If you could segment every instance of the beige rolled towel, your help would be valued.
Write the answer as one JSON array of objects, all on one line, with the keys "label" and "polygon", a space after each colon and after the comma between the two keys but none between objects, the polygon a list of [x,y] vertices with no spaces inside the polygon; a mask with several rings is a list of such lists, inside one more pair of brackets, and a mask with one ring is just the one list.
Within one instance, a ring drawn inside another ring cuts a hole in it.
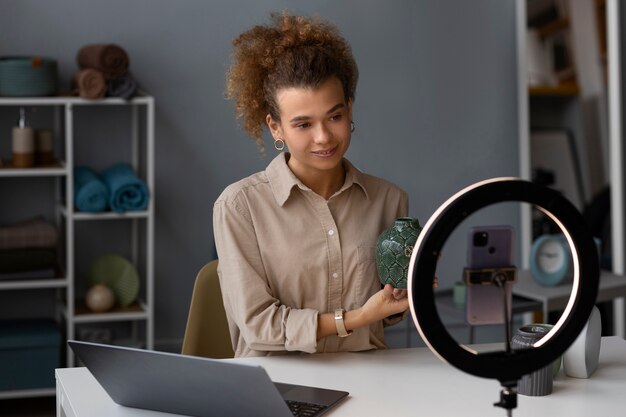
[{"label": "beige rolled towel", "polygon": [[89,68],[83,69],[74,75],[73,83],[74,87],[73,90],[75,95],[88,99],[95,99],[104,97],[106,93],[106,82],[102,73],[96,69]]},{"label": "beige rolled towel", "polygon": [[93,44],[84,46],[79,50],[77,58],[78,64],[81,68],[92,68],[101,71],[107,80],[121,77],[127,73],[129,65],[129,59],[127,54],[124,49],[114,44]]}]

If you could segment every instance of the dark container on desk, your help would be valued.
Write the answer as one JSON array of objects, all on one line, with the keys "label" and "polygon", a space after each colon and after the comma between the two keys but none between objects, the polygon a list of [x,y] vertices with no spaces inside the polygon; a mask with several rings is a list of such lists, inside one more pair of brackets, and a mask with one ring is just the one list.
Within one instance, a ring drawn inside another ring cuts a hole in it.
[{"label": "dark container on desk", "polygon": [[[551,394],[553,390],[554,364],[551,364],[523,376],[518,383],[518,394],[529,396],[543,396]],[[533,349],[534,344],[545,336],[549,331],[549,327],[542,324],[532,324],[520,327],[511,342],[511,347],[515,350]]]},{"label": "dark container on desk", "polygon": [[53,388],[55,384],[54,369],[60,367],[60,353],[61,335],[57,324],[52,320],[10,320],[0,321],[0,390],[20,390],[42,388]]}]

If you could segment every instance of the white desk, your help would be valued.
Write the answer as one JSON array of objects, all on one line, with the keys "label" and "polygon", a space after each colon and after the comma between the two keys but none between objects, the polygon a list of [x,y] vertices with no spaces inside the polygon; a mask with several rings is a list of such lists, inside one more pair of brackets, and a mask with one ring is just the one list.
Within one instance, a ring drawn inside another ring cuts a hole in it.
[{"label": "white desk", "polygon": [[[551,287],[542,286],[535,281],[532,277],[529,270],[518,270],[518,280],[513,287],[513,294],[517,295],[541,302],[543,306],[543,316],[546,321],[549,312],[563,310],[567,304],[571,293],[571,284],[567,284]],[[620,298],[626,301],[626,277],[608,272],[609,271],[601,271],[598,293],[596,302],[614,301]],[[614,328],[614,334],[624,338],[624,329]],[[614,325],[616,326],[624,320],[615,316]],[[619,314],[620,308],[614,308],[615,314]]]},{"label": "white desk", "polygon": [[[278,381],[320,386],[350,391],[350,397],[326,415],[333,417],[344,416],[482,416],[504,416],[506,411],[491,405],[499,399],[500,386],[497,381],[479,378],[464,373],[442,362],[426,348],[413,348],[354,353],[324,354],[296,356],[235,359],[240,362],[263,365],[273,380]],[[555,381],[553,394],[543,397],[518,396],[518,408],[514,410],[513,416],[560,416],[577,417],[626,415],[626,341],[617,337],[603,338],[599,368],[591,379],[568,378],[560,374]],[[173,415],[122,407],[114,403],[85,368],[57,369],[57,417],[164,417]]]}]

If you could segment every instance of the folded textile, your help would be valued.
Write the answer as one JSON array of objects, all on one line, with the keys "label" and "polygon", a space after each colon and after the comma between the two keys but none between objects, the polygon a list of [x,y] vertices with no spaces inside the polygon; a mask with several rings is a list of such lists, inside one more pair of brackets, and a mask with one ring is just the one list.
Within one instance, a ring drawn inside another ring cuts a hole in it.
[{"label": "folded textile", "polygon": [[82,68],[93,68],[101,71],[107,80],[118,78],[125,74],[128,70],[129,62],[128,56],[124,49],[114,44],[90,44],[82,47],[79,51],[77,57],[78,65]]},{"label": "folded textile", "polygon": [[102,174],[102,179],[110,191],[109,204],[110,208],[115,212],[134,211],[143,210],[147,208],[149,196],[149,191],[145,182],[137,177],[133,169],[129,164],[124,163],[120,163],[107,168]]},{"label": "folded textile", "polygon": [[56,247],[58,242],[58,232],[55,225],[47,221],[42,217],[31,219],[18,223],[6,226],[0,227],[0,250],[5,249],[15,249],[29,247]]},{"label": "folded textile", "polygon": [[73,78],[73,90],[74,94],[87,99],[95,99],[104,97],[107,91],[107,84],[101,71],[91,68],[85,68],[76,73]]},{"label": "folded textile", "polygon": [[4,273],[8,273],[55,268],[57,264],[57,253],[55,248],[24,248],[22,249],[0,250],[0,272]]},{"label": "folded textile", "polygon": [[54,278],[58,276],[57,270],[52,267],[48,267],[50,268],[32,270],[11,272],[4,272],[0,271],[0,281],[7,280],[39,279],[49,279]]},{"label": "folded textile", "polygon": [[138,88],[137,84],[134,78],[128,73],[120,77],[106,81],[107,87],[107,96],[114,97],[120,97],[126,100],[128,100],[133,97],[136,93]]},{"label": "folded textile", "polygon": [[104,211],[108,208],[109,192],[108,188],[95,171],[87,167],[79,166],[74,168],[74,199],[76,208],[81,211],[86,212],[100,212]]}]

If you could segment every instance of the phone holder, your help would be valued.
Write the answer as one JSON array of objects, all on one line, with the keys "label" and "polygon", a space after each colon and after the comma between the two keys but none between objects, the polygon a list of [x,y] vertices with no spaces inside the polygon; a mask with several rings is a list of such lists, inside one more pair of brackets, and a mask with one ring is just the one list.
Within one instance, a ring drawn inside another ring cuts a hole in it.
[{"label": "phone holder", "polygon": [[517,269],[513,266],[508,267],[496,268],[480,268],[476,269],[472,268],[464,268],[463,273],[463,279],[466,285],[502,285],[508,282],[512,283],[517,281]]}]

